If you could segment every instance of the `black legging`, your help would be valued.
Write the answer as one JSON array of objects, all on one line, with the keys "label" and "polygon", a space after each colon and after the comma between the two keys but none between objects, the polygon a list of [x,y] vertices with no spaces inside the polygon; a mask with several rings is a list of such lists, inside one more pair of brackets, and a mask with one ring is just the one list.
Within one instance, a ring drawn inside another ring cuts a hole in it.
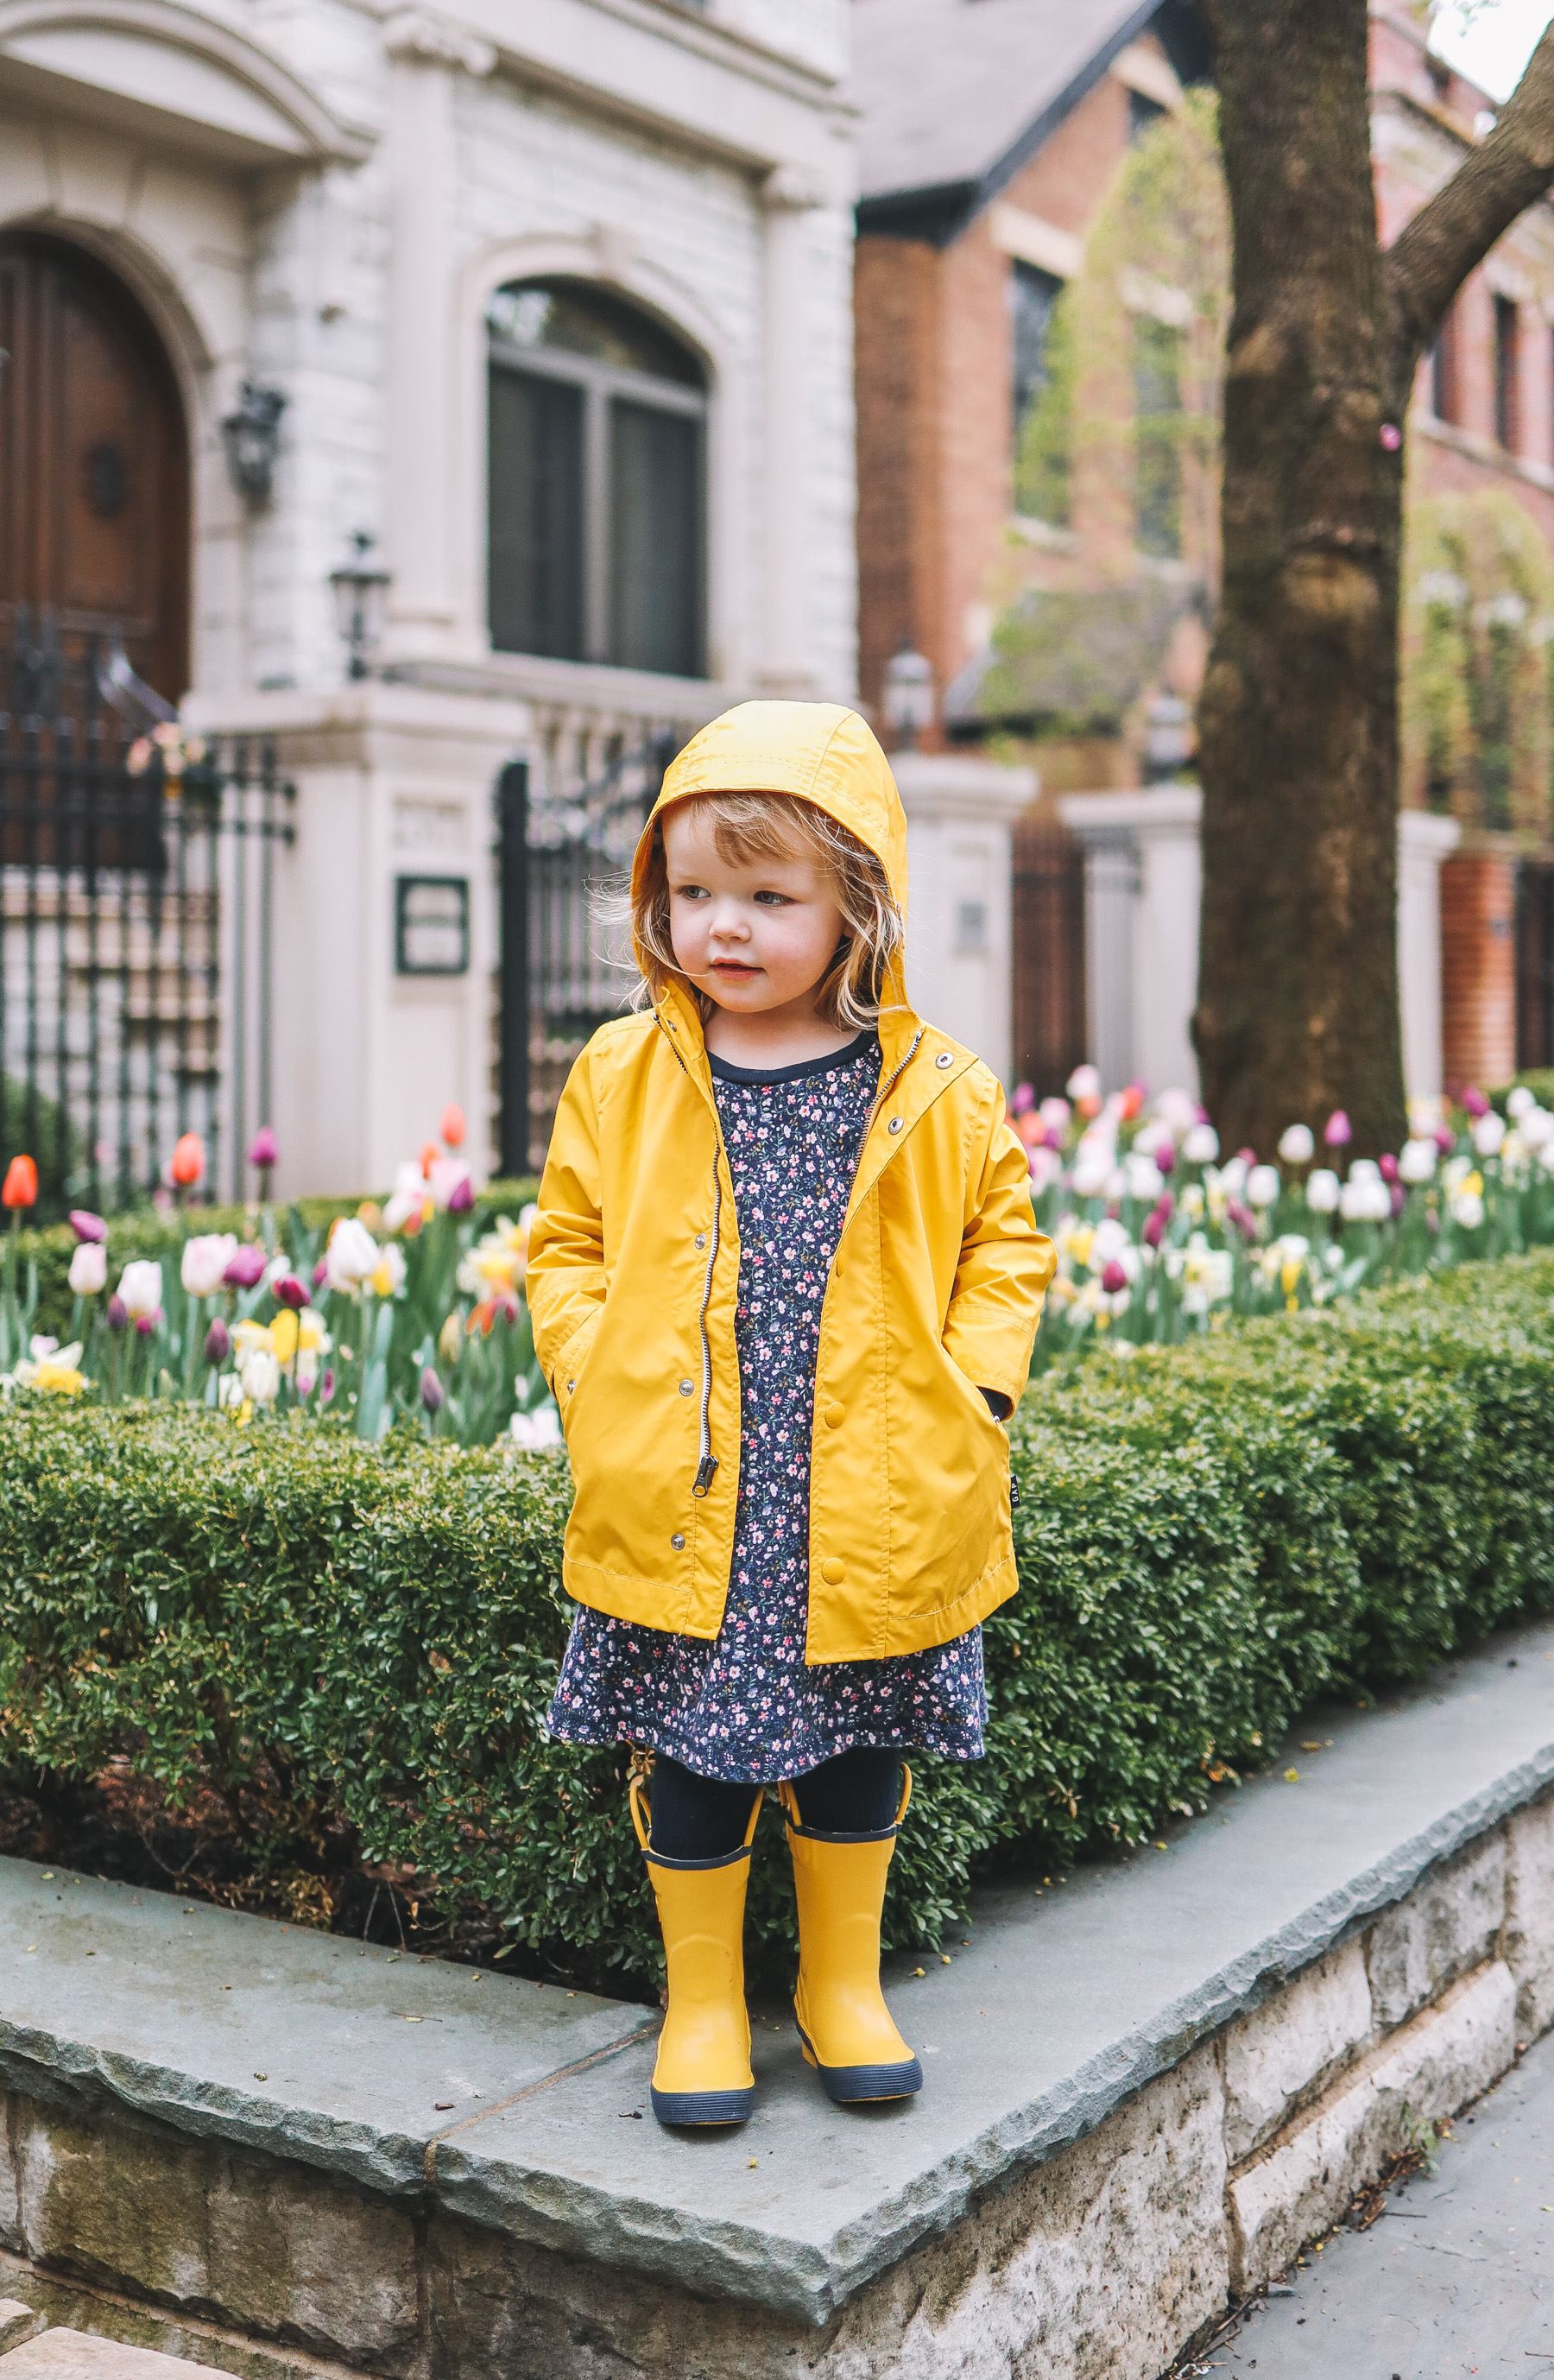
[{"label": "black legging", "polygon": [[[704,1778],[662,1753],[656,1757],[650,1786],[652,1850],[667,1859],[696,1861],[718,1858],[737,1848],[744,1840],[758,1786]],[[882,1832],[894,1822],[900,1790],[900,1755],[892,1750],[856,1746],[793,1780],[804,1826],[827,1833],[867,1834]]]}]

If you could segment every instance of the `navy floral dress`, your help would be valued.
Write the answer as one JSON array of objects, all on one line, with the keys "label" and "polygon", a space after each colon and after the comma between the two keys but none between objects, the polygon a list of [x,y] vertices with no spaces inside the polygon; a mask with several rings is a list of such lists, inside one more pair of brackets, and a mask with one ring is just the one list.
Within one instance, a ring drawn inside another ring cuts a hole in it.
[{"label": "navy floral dress", "polygon": [[548,1722],[555,1738],[594,1745],[624,1741],[654,1747],[706,1778],[763,1783],[800,1775],[852,1746],[921,1748],[961,1760],[981,1757],[986,1710],[980,1630],[925,1652],[875,1660],[807,1666],[808,1489],[813,1392],[822,1299],[880,1076],[880,1043],[870,1032],[840,1052],[771,1073],[753,1073],[710,1059],[740,1232],[736,1333],[741,1385],[740,1480],[728,1594],[721,1633],[710,1643],[580,1609],[574,1623]]}]

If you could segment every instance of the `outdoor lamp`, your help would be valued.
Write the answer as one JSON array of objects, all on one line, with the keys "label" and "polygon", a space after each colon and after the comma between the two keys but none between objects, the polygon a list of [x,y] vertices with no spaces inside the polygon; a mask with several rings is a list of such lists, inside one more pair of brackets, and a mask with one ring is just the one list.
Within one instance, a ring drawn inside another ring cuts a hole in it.
[{"label": "outdoor lamp", "polygon": [[237,409],[221,422],[230,480],[236,492],[251,504],[266,502],[271,495],[279,438],[279,419],[287,401],[282,391],[243,382]]},{"label": "outdoor lamp", "polygon": [[931,725],[935,716],[935,693],[931,663],[906,641],[885,665],[883,704],[887,726],[898,749],[912,750],[917,732]]},{"label": "outdoor lamp", "polygon": [[369,532],[358,531],[352,534],[353,559],[329,574],[335,604],[337,631],[348,652],[347,676],[354,681],[369,675],[369,656],[381,640],[390,573],[369,566],[368,555],[376,540]]},{"label": "outdoor lamp", "polygon": [[1144,772],[1147,783],[1161,783],[1173,779],[1193,755],[1195,742],[1192,711],[1187,703],[1177,696],[1161,693],[1151,700],[1147,710],[1144,757]]}]

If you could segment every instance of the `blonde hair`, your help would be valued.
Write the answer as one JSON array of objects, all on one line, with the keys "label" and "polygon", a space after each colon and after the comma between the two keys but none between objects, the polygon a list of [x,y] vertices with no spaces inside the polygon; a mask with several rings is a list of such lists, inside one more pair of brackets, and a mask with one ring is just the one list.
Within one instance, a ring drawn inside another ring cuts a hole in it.
[{"label": "blonde hair", "polygon": [[[811,856],[825,869],[845,929],[816,993],[816,1014],[833,1027],[861,1030],[878,1022],[888,964],[903,946],[904,922],[882,863],[862,842],[816,804],[781,793],[724,793],[693,796],[675,806],[675,812],[696,813],[711,824],[719,855],[733,865],[761,858]],[[662,820],[656,826],[640,892],[631,903],[631,924],[643,967],[643,982],[635,997],[637,1004],[658,1002],[670,979],[687,981],[674,958],[670,926],[670,898]],[[709,995],[692,989],[705,1022],[717,1007]]]}]

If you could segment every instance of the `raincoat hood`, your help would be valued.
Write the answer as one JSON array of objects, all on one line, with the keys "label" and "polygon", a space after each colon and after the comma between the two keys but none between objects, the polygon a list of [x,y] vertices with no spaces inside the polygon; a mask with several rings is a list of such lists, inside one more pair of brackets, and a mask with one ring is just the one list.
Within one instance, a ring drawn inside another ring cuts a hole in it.
[{"label": "raincoat hood", "polygon": [[[712,794],[765,792],[791,795],[811,802],[845,828],[880,859],[904,919],[907,905],[906,818],[885,754],[868,723],[855,711],[839,705],[771,700],[745,702],[723,713],[698,733],[670,765],[637,849],[631,880],[634,904],[641,898],[655,834],[667,809],[684,800]],[[889,972],[887,997],[898,1003],[904,995],[899,950]]]}]

